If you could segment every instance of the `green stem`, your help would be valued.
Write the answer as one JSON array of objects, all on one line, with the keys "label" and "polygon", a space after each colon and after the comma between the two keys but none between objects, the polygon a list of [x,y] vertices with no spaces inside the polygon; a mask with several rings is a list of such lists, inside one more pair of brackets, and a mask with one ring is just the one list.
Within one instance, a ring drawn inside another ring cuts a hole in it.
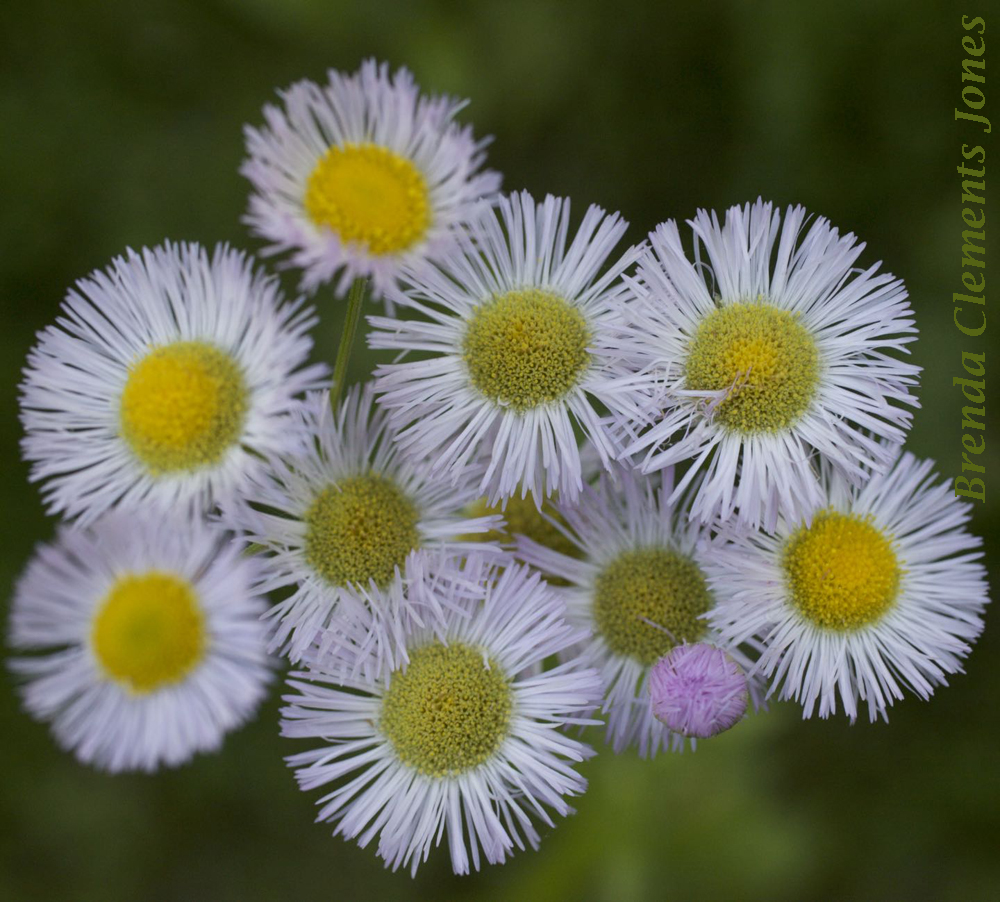
[{"label": "green stem", "polygon": [[356,278],[350,289],[347,300],[347,310],[343,329],[334,367],[333,379],[330,396],[331,404],[334,410],[338,408],[342,394],[350,357],[366,291],[367,283],[367,278]]}]

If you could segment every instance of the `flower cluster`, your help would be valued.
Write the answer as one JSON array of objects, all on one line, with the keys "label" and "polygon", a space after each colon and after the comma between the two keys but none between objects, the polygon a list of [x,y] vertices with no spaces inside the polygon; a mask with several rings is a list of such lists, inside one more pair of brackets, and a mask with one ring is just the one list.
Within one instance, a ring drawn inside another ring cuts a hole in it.
[{"label": "flower cluster", "polygon": [[[8,634],[26,708],[83,761],[113,771],[172,766],[220,745],[225,733],[252,716],[281,657],[292,662],[280,732],[311,746],[288,757],[303,790],[325,787],[319,818],[413,873],[445,836],[454,870],[462,874],[525,848],[587,787],[575,766],[593,754],[578,728],[602,724],[613,751],[682,749],[732,728],[771,696],[800,702],[804,714],[882,717],[906,687],[925,699],[958,670],[981,630],[987,583],[966,505],[902,446],[911,421],[919,369],[903,359],[917,333],[903,283],[874,264],[857,265],[865,245],[797,206],[782,212],[763,200],[693,217],[690,246],[670,219],[635,246],[620,248],[628,223],[592,204],[575,223],[568,200],[500,192],[500,176],[483,169],[485,142],[455,120],[463,102],[419,93],[410,74],[368,61],[354,74],[292,85],[246,134],[250,226],[313,293],[324,284],[347,306],[335,367],[308,362],[317,314],[240,251],[169,243],[126,255],[78,282],[29,355],[22,388],[23,452],[50,512],[65,518],[53,543],[41,545],[17,585]],[[365,299],[383,308],[369,316],[368,346],[393,353],[368,382],[345,390],[343,375]]]}]

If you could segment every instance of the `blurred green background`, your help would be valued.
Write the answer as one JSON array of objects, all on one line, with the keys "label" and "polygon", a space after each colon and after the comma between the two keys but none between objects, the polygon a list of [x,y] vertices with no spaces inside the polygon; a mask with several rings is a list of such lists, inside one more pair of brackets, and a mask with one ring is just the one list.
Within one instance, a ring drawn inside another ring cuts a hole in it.
[{"label": "blurred green background", "polygon": [[[0,18],[0,272],[3,461],[0,580],[4,600],[36,541],[52,533],[17,451],[16,382],[34,333],[53,319],[67,285],[125,249],[172,238],[258,247],[240,224],[248,187],[238,174],[244,122],[256,123],[275,88],[334,67],[353,70],[369,54],[412,69],[424,88],[472,98],[464,119],[495,138],[489,164],[505,173],[505,187],[560,194],[624,211],[637,241],[658,221],[757,198],[802,203],[870,243],[862,262],[879,260],[907,281],[922,334],[913,355],[925,370],[910,448],[952,476],[960,465],[959,395],[951,386],[964,344],[951,323],[951,291],[960,290],[960,144],[984,142],[975,127],[952,121],[961,86],[960,14],[952,4],[852,0],[833,4],[507,1],[494,3],[297,0],[115,0],[4,3]],[[442,849],[416,878],[384,871],[378,858],[313,823],[314,797],[299,792],[281,757],[300,747],[277,736],[275,699],[255,723],[230,737],[222,753],[155,776],[108,777],[85,768],[55,748],[46,729],[21,713],[9,676],[0,683],[0,899],[63,902],[313,900],[990,900],[1000,894],[1000,636],[992,623],[962,674],[927,705],[911,698],[893,708],[889,726],[800,720],[797,708],[784,704],[691,753],[648,761],[605,753],[583,768],[592,783],[574,816],[544,835],[542,849],[470,878],[453,878]],[[978,505],[975,526],[996,558],[998,456],[993,436],[988,451],[990,505]],[[343,309],[320,294],[319,354],[331,359]],[[362,379],[373,359],[358,353],[352,375]],[[1000,232],[991,218],[988,237],[995,251]],[[988,135],[987,166],[997,165]]]}]

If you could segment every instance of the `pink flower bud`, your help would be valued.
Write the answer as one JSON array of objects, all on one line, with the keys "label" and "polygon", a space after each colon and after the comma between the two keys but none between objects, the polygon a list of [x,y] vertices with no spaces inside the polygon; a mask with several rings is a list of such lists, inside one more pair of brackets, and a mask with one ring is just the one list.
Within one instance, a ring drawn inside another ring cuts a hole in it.
[{"label": "pink flower bud", "polygon": [[709,738],[734,726],[745,715],[749,698],[747,678],[739,664],[721,649],[703,643],[677,645],[651,668],[649,682],[652,710],[655,717],[672,731],[692,738]]}]

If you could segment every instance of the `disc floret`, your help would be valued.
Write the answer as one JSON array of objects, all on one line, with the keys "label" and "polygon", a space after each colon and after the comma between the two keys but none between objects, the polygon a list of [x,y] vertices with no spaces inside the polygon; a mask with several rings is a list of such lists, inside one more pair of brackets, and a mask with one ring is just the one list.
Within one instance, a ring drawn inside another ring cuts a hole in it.
[{"label": "disc floret", "polygon": [[393,745],[400,760],[424,775],[437,778],[454,776],[477,767],[492,756],[508,734],[512,707],[510,682],[495,661],[485,656],[483,652],[463,643],[444,644],[436,642],[412,651],[408,667],[393,674],[383,699],[379,727]]},{"label": "disc floret", "polygon": [[188,581],[169,573],[151,571],[143,574],[129,574],[119,578],[101,603],[93,625],[92,644],[95,655],[102,671],[134,693],[145,694],[184,678],[203,658],[207,642],[204,619],[194,589]]},{"label": "disc floret", "polygon": [[402,567],[409,553],[420,545],[418,509],[393,480],[372,472],[342,479],[320,491],[305,515],[306,532],[304,552],[307,562],[330,585],[341,586],[351,583],[366,585],[371,581],[382,587],[392,579],[396,569]]},{"label": "disc floret", "polygon": [[240,437],[248,405],[248,391],[242,371],[230,354],[210,344],[200,341],[180,341],[153,349],[130,368],[120,401],[120,429],[126,443],[151,472],[158,474],[189,470],[216,463]]},{"label": "disc floret", "polygon": [[890,538],[873,523],[870,517],[828,510],[818,514],[809,526],[803,526],[790,537],[784,552],[783,563],[793,604],[803,616],[821,628],[840,631],[851,631],[865,627],[882,618],[892,606],[897,596],[902,572]]},{"label": "disc floret", "polygon": [[411,161],[385,147],[369,142],[330,146],[317,163],[308,180],[304,202],[306,212],[316,225],[330,228],[347,244],[360,244],[372,255],[387,255],[406,250],[421,240],[432,223],[428,189],[424,177]]},{"label": "disc floret", "polygon": [[479,306],[470,319],[465,337],[463,351],[471,382],[480,393],[499,404],[521,412],[562,398],[577,384],[590,359],[587,348],[591,338],[590,328],[580,310],[555,293],[535,288],[506,292]]},{"label": "disc floret", "polygon": [[763,297],[751,302],[731,304],[717,308],[702,320],[692,340],[685,366],[685,388],[694,391],[726,392],[721,401],[714,406],[713,415],[722,426],[740,434],[771,433],[787,429],[807,411],[819,385],[820,360],[815,340],[796,314],[771,305]]},{"label": "disc floret", "polygon": [[678,642],[695,641],[703,635],[706,625],[700,618],[712,606],[712,598],[701,570],[692,559],[668,548],[650,547],[623,552],[604,568],[596,578],[593,607],[595,627],[613,653],[632,658],[645,666],[652,665]]}]

